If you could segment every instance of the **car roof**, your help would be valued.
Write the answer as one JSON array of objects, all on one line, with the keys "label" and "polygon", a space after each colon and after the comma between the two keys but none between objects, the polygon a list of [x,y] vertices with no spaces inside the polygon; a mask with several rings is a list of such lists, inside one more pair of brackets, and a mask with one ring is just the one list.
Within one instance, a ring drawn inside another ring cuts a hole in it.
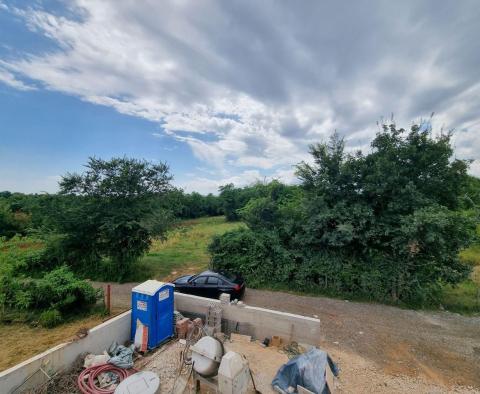
[{"label": "car roof", "polygon": [[240,282],[244,280],[243,279],[237,275],[232,274],[228,272],[223,271],[219,271],[207,270],[197,275],[196,276],[196,277],[203,276],[214,276],[222,279],[230,283],[242,283]]},{"label": "car roof", "polygon": [[222,275],[218,272],[213,271],[209,270],[206,270],[196,276],[208,276],[206,275],[213,276],[224,276]]}]

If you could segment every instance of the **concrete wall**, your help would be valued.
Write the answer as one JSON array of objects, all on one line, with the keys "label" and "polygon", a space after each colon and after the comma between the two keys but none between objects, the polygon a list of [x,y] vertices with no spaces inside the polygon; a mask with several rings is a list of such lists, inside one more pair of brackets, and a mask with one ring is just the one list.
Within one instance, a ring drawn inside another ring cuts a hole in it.
[{"label": "concrete wall", "polygon": [[99,354],[109,347],[114,340],[121,344],[130,339],[130,321],[131,311],[126,312],[103,323],[91,329],[86,337],[69,343],[60,344],[17,365],[0,373],[0,394],[6,394],[20,392],[29,388],[34,387],[46,381],[46,377],[40,369],[41,368],[50,375],[56,372],[69,368],[81,353],[92,353]]},{"label": "concrete wall", "polygon": [[[91,329],[86,337],[69,343],[61,344],[51,349],[0,373],[0,394],[8,394],[22,391],[40,384],[46,381],[46,377],[39,368],[43,368],[50,376],[56,372],[68,369],[81,354],[86,353],[100,354],[114,341],[121,344],[130,339],[130,331],[131,311],[126,312]],[[229,326],[228,331],[251,335],[255,338],[262,340],[266,337],[277,335],[288,341],[293,341],[317,346],[320,335],[320,321],[317,319],[255,307],[222,304],[222,319],[226,320]],[[198,315],[204,318],[210,305],[220,305],[220,301],[185,294],[175,293],[175,308],[185,314]]]},{"label": "concrete wall", "polygon": [[175,293],[175,308],[179,311],[195,315],[201,315],[205,316],[210,305],[222,305],[222,319],[226,319],[229,323],[229,331],[253,336],[255,339],[262,340],[267,337],[271,337],[277,335],[288,341],[294,341],[301,343],[318,346],[320,338],[320,320],[314,318],[245,305],[241,306],[228,304],[222,304],[217,300],[207,299],[191,295]]}]

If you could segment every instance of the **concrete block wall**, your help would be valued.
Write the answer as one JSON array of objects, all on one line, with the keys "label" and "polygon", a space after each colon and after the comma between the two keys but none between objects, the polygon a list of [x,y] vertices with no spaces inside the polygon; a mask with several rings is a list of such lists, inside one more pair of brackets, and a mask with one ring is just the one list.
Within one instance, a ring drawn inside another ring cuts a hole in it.
[{"label": "concrete block wall", "polygon": [[320,319],[256,307],[247,306],[247,305],[240,306],[232,304],[222,304],[217,300],[208,299],[191,295],[175,293],[175,306],[177,310],[195,315],[201,315],[205,316],[210,305],[222,305],[222,318],[238,324],[238,331],[243,334],[250,335],[259,340],[276,335],[281,337],[285,340],[317,346],[320,340]]},{"label": "concrete block wall", "polygon": [[130,329],[131,311],[128,311],[89,330],[88,335],[85,337],[72,342],[60,344],[17,365],[0,373],[0,394],[20,393],[24,390],[37,386],[46,381],[46,375],[39,369],[41,368],[51,376],[56,372],[68,369],[82,353],[92,353],[99,354],[109,347],[114,340],[121,344],[130,339]]},{"label": "concrete block wall", "polygon": [[[84,353],[100,354],[114,341],[121,344],[130,339],[131,310],[126,312],[91,329],[86,337],[72,342],[61,344],[27,360],[7,370],[0,373],[0,394],[20,393],[24,390],[37,386],[48,379],[39,368],[43,368],[49,375],[66,370],[74,363],[78,356]],[[276,335],[280,336],[286,340],[313,345],[318,345],[320,334],[320,320],[308,317],[261,308],[246,306],[238,306],[227,304],[222,304],[222,318],[234,323],[240,333],[250,335],[259,340]],[[210,305],[220,305],[220,301],[175,292],[175,308],[181,312],[187,314],[205,316]]]}]

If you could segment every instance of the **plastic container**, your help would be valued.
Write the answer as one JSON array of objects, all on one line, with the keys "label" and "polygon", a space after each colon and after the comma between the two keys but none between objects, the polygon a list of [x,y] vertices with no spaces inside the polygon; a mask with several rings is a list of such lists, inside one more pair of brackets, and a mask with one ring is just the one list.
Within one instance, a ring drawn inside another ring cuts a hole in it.
[{"label": "plastic container", "polygon": [[115,394],[153,394],[160,393],[160,380],[157,374],[150,371],[143,371],[134,374],[130,376],[124,380],[119,384],[115,390]]}]

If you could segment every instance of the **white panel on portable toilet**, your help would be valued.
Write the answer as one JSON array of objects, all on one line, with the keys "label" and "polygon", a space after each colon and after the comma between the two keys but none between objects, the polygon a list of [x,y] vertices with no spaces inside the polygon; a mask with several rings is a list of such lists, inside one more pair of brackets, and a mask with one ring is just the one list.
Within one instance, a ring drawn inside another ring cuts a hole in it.
[{"label": "white panel on portable toilet", "polygon": [[155,280],[148,280],[132,288],[132,292],[135,292],[151,296],[155,295],[155,294],[164,284],[165,283]]},{"label": "white panel on portable toilet", "polygon": [[160,380],[157,374],[150,371],[141,371],[130,376],[121,382],[117,387],[114,394],[155,394],[160,392]]},{"label": "white panel on portable toilet", "polygon": [[242,394],[247,392],[249,381],[249,369],[247,361],[239,354],[230,350],[223,357],[221,361],[218,373],[218,378],[219,392],[223,394]]}]

